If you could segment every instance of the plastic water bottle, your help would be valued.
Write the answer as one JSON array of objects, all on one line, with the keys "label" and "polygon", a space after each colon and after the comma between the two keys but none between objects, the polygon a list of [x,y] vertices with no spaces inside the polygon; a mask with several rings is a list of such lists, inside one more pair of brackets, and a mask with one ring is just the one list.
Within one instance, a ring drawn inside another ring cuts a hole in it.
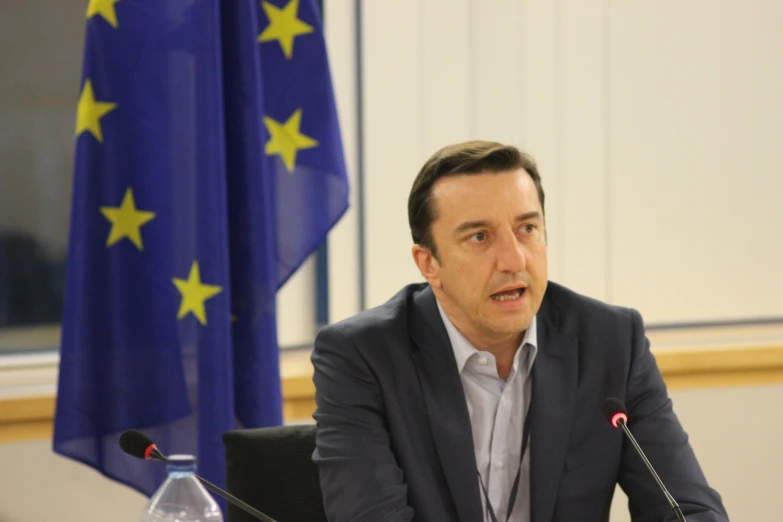
[{"label": "plastic water bottle", "polygon": [[169,457],[168,472],[168,477],[150,500],[141,518],[141,522],[224,522],[220,508],[195,476],[195,458],[190,455],[174,455]]}]

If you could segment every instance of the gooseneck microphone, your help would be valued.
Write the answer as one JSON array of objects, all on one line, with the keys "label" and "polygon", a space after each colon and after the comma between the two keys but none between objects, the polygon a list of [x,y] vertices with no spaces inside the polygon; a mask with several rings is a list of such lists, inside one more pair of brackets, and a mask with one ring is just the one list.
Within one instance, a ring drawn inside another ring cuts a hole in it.
[{"label": "gooseneck microphone", "polygon": [[[160,452],[152,440],[143,433],[137,430],[126,430],[120,435],[119,444],[123,451],[134,457],[147,460],[154,459],[165,463],[169,462],[168,458]],[[270,517],[222,489],[196,474],[195,477],[208,489],[238,507],[257,518],[265,522],[278,522]]]},{"label": "gooseneck microphone", "polygon": [[156,445],[142,432],[135,430],[126,430],[121,435],[119,439],[119,445],[124,452],[137,458],[148,460],[153,459],[168,463],[168,459],[158,450]]},{"label": "gooseneck microphone", "polygon": [[620,427],[629,439],[664,494],[671,508],[677,517],[679,522],[687,522],[678,504],[666,488],[627,426],[628,418],[627,411],[623,402],[616,398],[609,398],[604,401],[602,409],[606,420],[616,428]]}]

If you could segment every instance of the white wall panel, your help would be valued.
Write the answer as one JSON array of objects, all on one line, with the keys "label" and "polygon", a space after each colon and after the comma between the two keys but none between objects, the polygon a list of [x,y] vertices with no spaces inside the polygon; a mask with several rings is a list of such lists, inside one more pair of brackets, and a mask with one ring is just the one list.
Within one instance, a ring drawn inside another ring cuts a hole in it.
[{"label": "white wall panel", "polygon": [[563,271],[562,226],[563,222],[561,198],[562,191],[561,130],[561,70],[559,12],[561,2],[546,0],[527,0],[522,3],[519,20],[522,45],[522,65],[520,77],[522,87],[521,141],[514,143],[533,156],[538,164],[546,197],[546,220],[549,244],[549,273],[551,279],[559,280]]},{"label": "white wall panel", "polygon": [[773,194],[783,191],[779,149],[767,150],[772,136],[779,136],[782,123],[778,90],[768,89],[769,82],[780,84],[783,41],[773,26],[783,24],[779,9],[766,9],[762,17],[757,9],[774,3],[729,1],[674,2],[622,2],[612,3],[611,46],[611,197],[612,235],[611,240],[612,294],[615,301],[640,307],[648,322],[740,318],[782,314],[783,277],[778,273],[783,255],[783,236],[778,232],[783,213]]},{"label": "white wall panel", "polygon": [[365,179],[366,234],[365,239],[367,270],[366,302],[369,307],[383,303],[406,283],[422,280],[409,254],[412,243],[407,222],[407,199],[411,184],[426,156],[421,125],[423,106],[421,83],[421,35],[425,22],[420,16],[420,2],[413,0],[402,0],[395,2],[364,2],[363,7],[364,39],[363,44],[365,119],[364,131],[365,151],[364,175]]},{"label": "white wall panel", "polygon": [[309,257],[289,279],[276,295],[278,344],[282,348],[312,343],[316,329],[315,290],[316,272],[315,255]]},{"label": "white wall panel", "polygon": [[775,201],[783,189],[778,142],[783,126],[783,31],[783,4],[774,0],[664,1],[559,0],[489,1],[408,0],[400,4],[365,2],[365,130],[367,298],[370,305],[382,303],[405,283],[421,279],[412,263],[405,205],[410,184],[425,158],[441,145],[468,138],[485,138],[513,143],[533,155],[538,161],[546,193],[551,278],[593,297],[639,308],[649,323],[783,316],[783,277],[777,273],[783,257],[783,235],[776,230],[783,221],[783,207]]},{"label": "white wall panel", "polygon": [[472,94],[471,53],[474,44],[472,36],[472,23],[469,17],[470,0],[419,0],[421,44],[419,58],[419,70],[420,94],[422,102],[417,124],[421,126],[423,153],[425,158],[447,144],[471,139]]},{"label": "white wall panel", "polygon": [[471,54],[473,62],[467,65],[473,87],[473,96],[469,101],[473,118],[473,138],[522,145],[524,134],[524,117],[523,110],[525,81],[522,55],[524,34],[524,23],[522,15],[523,3],[517,0],[496,0],[481,4],[473,0],[470,5],[473,28],[472,32],[473,38]]},{"label": "white wall panel", "polygon": [[356,19],[353,0],[328,0],[324,5],[326,26],[325,33],[333,84],[337,106],[350,189],[349,209],[329,234],[329,302],[330,322],[335,322],[359,312],[359,257],[358,186],[357,142],[358,138],[357,111],[358,106],[357,93]]},{"label": "white wall panel", "polygon": [[606,110],[605,9],[603,0],[561,0],[559,12],[560,20],[560,92],[561,160],[562,168],[559,204],[562,221],[556,240],[561,246],[562,269],[559,280],[576,291],[604,300],[608,298],[607,291],[609,275],[607,253],[607,187],[609,172],[607,167]]}]

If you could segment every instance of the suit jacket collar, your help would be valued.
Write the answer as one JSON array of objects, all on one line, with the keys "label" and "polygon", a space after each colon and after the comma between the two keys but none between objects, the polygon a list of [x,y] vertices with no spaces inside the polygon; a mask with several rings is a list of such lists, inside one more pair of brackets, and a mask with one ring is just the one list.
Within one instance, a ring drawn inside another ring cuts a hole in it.
[{"label": "suit jacket collar", "polygon": [[[410,333],[412,340],[412,357],[418,370],[429,422],[439,457],[459,518],[463,522],[474,522],[483,519],[475,459],[470,419],[455,357],[432,290],[428,286],[412,295],[409,309]],[[551,291],[547,291],[537,316],[537,331],[539,350],[532,370],[533,386],[531,409],[530,473],[531,522],[549,522],[553,514],[567,447],[576,392],[578,361],[578,339],[561,331],[560,313]]]},{"label": "suit jacket collar", "polygon": [[428,286],[423,290],[415,294],[410,309],[410,332],[412,340],[412,357],[418,370],[432,435],[460,522],[475,522],[483,519],[475,458],[470,458],[474,453],[474,449],[469,415],[455,357],[444,325],[439,315],[435,298],[432,289]]},{"label": "suit jacket collar", "polygon": [[539,354],[532,371],[533,385],[531,412],[531,463],[531,522],[548,522],[552,519],[567,449],[576,396],[578,372],[578,339],[565,331],[561,322],[561,315],[551,291],[547,291],[538,314]]}]

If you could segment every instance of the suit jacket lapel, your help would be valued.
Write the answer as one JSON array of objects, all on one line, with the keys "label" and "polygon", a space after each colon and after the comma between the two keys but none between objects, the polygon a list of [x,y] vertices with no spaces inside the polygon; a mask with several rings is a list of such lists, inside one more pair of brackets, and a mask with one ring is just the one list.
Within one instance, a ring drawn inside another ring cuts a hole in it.
[{"label": "suit jacket lapel", "polygon": [[428,419],[441,464],[461,522],[474,522],[482,519],[482,512],[469,414],[456,362],[447,333],[441,319],[432,289],[428,287],[415,295],[412,301],[410,319],[413,347],[412,356],[419,373],[421,386],[428,415]]},{"label": "suit jacket lapel", "polygon": [[559,313],[546,296],[537,317],[539,350],[532,372],[533,386],[531,412],[531,522],[551,522],[564,463],[569,436],[577,386],[578,360],[578,342],[576,338],[563,334],[559,328]]}]

